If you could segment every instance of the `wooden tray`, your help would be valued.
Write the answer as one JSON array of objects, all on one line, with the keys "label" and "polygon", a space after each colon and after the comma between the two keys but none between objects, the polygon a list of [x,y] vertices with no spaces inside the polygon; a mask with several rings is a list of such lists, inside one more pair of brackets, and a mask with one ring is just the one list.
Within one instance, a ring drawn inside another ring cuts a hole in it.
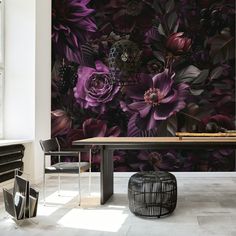
[{"label": "wooden tray", "polygon": [[176,132],[176,136],[181,137],[236,137],[236,132],[232,132],[218,133],[199,133],[183,132]]}]

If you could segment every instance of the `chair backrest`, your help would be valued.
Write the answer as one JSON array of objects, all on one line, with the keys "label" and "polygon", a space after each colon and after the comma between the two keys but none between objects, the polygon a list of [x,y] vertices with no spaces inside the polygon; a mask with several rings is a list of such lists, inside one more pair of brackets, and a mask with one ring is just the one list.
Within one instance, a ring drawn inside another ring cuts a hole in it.
[{"label": "chair backrest", "polygon": [[55,151],[60,151],[60,146],[58,141],[57,138],[53,138],[51,139],[45,140],[41,140],[39,141],[42,149],[44,152]]}]

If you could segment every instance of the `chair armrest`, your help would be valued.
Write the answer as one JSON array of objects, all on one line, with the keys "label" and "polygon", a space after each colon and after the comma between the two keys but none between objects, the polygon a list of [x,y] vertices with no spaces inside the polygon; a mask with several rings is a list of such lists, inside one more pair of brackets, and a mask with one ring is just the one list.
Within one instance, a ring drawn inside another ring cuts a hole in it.
[{"label": "chair armrest", "polygon": [[45,152],[45,155],[56,156],[78,156],[81,151],[77,150],[79,151],[53,151]]},{"label": "chair armrest", "polygon": [[78,148],[80,147],[65,148],[61,148],[61,151],[65,151],[76,152],[88,152],[90,149],[90,147],[86,146],[87,147],[82,147]]}]

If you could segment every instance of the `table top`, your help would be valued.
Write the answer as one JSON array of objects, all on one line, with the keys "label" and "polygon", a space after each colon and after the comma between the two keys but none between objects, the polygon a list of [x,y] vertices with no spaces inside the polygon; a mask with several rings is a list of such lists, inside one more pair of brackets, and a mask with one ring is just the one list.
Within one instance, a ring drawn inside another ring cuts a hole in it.
[{"label": "table top", "polygon": [[121,144],[126,145],[141,144],[143,145],[148,144],[154,144],[152,145],[161,144],[165,144],[169,145],[174,144],[180,145],[189,144],[221,144],[231,144],[236,145],[236,137],[182,137],[131,137],[94,137],[96,138],[91,138],[73,141],[73,145],[119,145]]}]

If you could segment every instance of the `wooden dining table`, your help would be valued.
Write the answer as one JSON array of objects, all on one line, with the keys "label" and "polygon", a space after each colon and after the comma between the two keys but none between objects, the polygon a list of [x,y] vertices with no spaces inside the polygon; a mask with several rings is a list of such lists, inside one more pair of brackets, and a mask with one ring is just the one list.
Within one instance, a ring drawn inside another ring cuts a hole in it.
[{"label": "wooden dining table", "polygon": [[91,138],[73,141],[73,146],[86,146],[91,149],[95,145],[100,146],[101,156],[100,173],[101,191],[101,196],[100,200],[101,204],[105,204],[108,199],[113,195],[114,188],[113,179],[113,154],[114,150],[147,150],[174,149],[191,149],[189,150],[198,149],[220,149],[225,148],[236,149],[236,137],[94,137],[96,138]]}]

